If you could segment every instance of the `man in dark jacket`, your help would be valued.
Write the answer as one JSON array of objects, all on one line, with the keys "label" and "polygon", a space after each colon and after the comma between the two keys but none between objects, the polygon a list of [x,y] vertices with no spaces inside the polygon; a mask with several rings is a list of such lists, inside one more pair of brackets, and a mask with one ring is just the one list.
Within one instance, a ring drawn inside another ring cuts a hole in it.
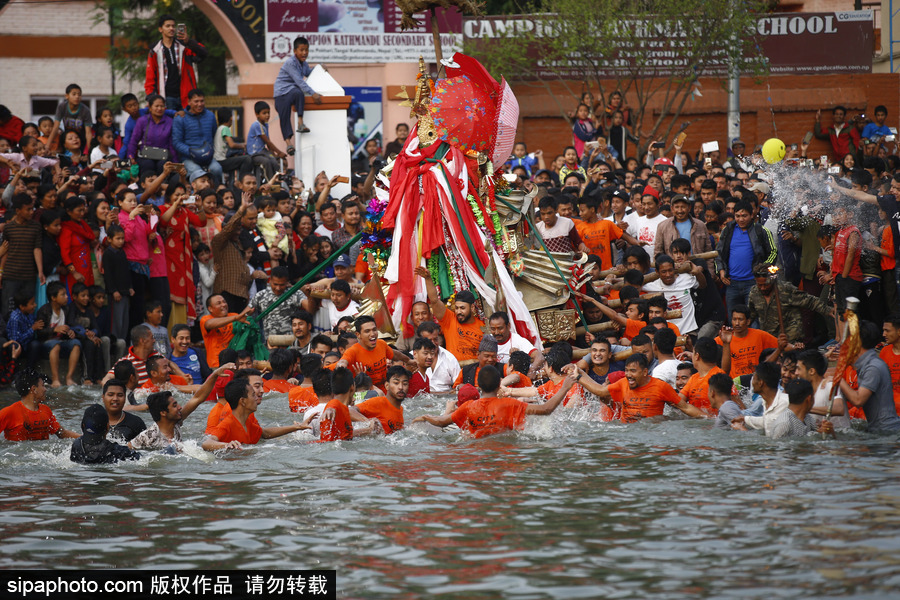
[{"label": "man in dark jacket", "polygon": [[721,234],[717,248],[716,267],[720,280],[726,288],[727,314],[731,314],[733,306],[747,303],[749,293],[754,284],[753,268],[760,263],[774,264],[777,256],[777,248],[771,233],[759,224],[752,221],[753,207],[748,201],[742,200],[735,205],[734,214],[736,220],[727,224]]},{"label": "man in dark jacket", "polygon": [[114,443],[106,439],[106,435],[108,428],[108,417],[105,408],[98,404],[92,404],[85,411],[81,424],[83,435],[73,442],[70,457],[70,461],[82,464],[109,464],[124,460],[140,460],[140,454],[130,449],[126,446]]}]

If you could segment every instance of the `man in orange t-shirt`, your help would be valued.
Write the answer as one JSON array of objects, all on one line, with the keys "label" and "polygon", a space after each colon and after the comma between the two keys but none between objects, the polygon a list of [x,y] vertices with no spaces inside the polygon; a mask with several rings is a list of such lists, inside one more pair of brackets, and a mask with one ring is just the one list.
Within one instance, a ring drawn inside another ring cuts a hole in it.
[{"label": "man in orange t-shirt", "polygon": [[264,392],[288,393],[296,385],[287,380],[293,375],[293,370],[296,363],[295,355],[292,350],[284,348],[275,348],[270,351],[269,363],[272,369],[272,378],[263,380]]},{"label": "man in orange t-shirt", "polygon": [[440,325],[445,341],[445,348],[460,361],[477,359],[479,345],[483,336],[484,322],[476,317],[474,310],[475,296],[470,290],[461,290],[456,294],[454,311],[450,312],[441,300],[436,287],[427,268],[418,266],[415,273],[425,280],[429,303],[435,318]]},{"label": "man in orange t-shirt", "polygon": [[320,442],[347,440],[352,440],[355,435],[365,435],[374,432],[375,420],[370,420],[367,425],[354,431],[349,405],[355,391],[354,377],[353,372],[343,366],[334,369],[331,378],[331,386],[333,397],[326,405],[320,417]]},{"label": "man in orange t-shirt", "polygon": [[404,414],[402,403],[406,396],[409,388],[410,374],[403,366],[391,366],[386,375],[385,396],[374,397],[356,405],[355,408],[366,417],[379,419],[385,434],[390,434],[403,428],[404,424]]},{"label": "man in orange t-shirt", "polygon": [[8,441],[20,441],[47,440],[51,434],[61,438],[78,438],[79,434],[61,427],[50,408],[41,402],[46,399],[46,390],[42,374],[31,368],[27,367],[16,377],[15,386],[21,400],[0,410],[0,429]]},{"label": "man in orange t-shirt", "polygon": [[260,396],[246,377],[237,377],[226,385],[225,398],[231,409],[218,424],[207,430],[207,435],[202,444],[204,450],[211,451],[229,448],[241,448],[243,444],[255,445],[262,438],[269,439],[281,436],[310,427],[296,422],[290,426],[261,428],[254,414],[260,404]]},{"label": "man in orange t-shirt", "polygon": [[213,369],[219,367],[219,353],[227,348],[234,336],[232,324],[237,320],[247,325],[247,315],[253,312],[253,308],[248,306],[240,313],[229,313],[227,303],[221,295],[216,294],[209,297],[206,303],[209,314],[200,318],[200,328],[206,351],[208,366]]},{"label": "man in orange t-shirt", "polygon": [[714,374],[726,372],[717,366],[718,349],[716,344],[711,338],[700,338],[695,342],[692,362],[697,370],[689,379],[679,394],[682,399],[713,416],[717,415],[718,411],[710,404],[709,395],[709,380]]},{"label": "man in orange t-shirt", "polygon": [[620,409],[621,421],[625,423],[632,423],[644,418],[662,416],[665,404],[671,404],[689,416],[696,418],[704,418],[703,413],[680,397],[670,385],[649,375],[649,362],[644,354],[634,354],[625,361],[625,377],[612,384],[600,386],[587,377],[583,380],[582,385],[597,396],[601,401],[610,406],[613,412]]},{"label": "man in orange t-shirt", "polygon": [[887,365],[890,371],[894,402],[896,410],[900,415],[900,314],[886,318],[883,324],[883,335],[887,345],[880,351],[879,356]]},{"label": "man in orange t-shirt", "polygon": [[579,212],[581,220],[575,222],[577,231],[583,242],[590,250],[590,254],[595,254],[601,258],[602,264],[601,269],[607,269],[613,267],[611,248],[611,243],[621,238],[633,245],[638,245],[637,240],[628,234],[612,221],[598,218],[597,211],[601,204],[601,199],[593,195],[587,195],[578,199]]},{"label": "man in orange t-shirt", "polygon": [[722,368],[733,378],[754,373],[757,363],[763,350],[770,348],[776,349],[766,360],[770,362],[776,362],[785,349],[794,349],[787,344],[787,337],[783,334],[776,338],[767,332],[749,327],[750,321],[749,307],[745,305],[735,305],[732,311],[732,329],[723,327],[715,341],[723,347]]},{"label": "man in orange t-shirt", "polygon": [[378,339],[379,330],[373,317],[367,316],[356,317],[355,326],[357,332],[358,342],[346,350],[339,361],[330,368],[349,367],[357,374],[364,372],[371,377],[373,384],[379,388],[383,389],[387,368],[387,361],[396,359],[400,360],[408,367],[415,367],[411,360],[402,353],[396,353],[382,340]]},{"label": "man in orange t-shirt", "polygon": [[545,416],[551,414],[559,405],[576,382],[583,377],[583,373],[577,372],[570,373],[560,390],[550,400],[543,404],[530,404],[511,398],[498,398],[497,394],[500,388],[501,378],[500,372],[495,367],[485,366],[478,373],[478,386],[481,392],[481,399],[466,402],[450,413],[439,416],[425,415],[416,418],[413,423],[424,421],[441,428],[454,423],[462,430],[477,438],[512,430],[519,430],[523,428],[526,415],[532,414]]}]

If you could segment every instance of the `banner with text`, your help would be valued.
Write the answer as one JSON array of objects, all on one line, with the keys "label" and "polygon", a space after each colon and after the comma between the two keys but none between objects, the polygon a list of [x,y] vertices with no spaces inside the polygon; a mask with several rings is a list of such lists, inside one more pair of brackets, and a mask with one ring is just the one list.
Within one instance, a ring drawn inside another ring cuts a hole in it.
[{"label": "banner with text", "polygon": [[[760,16],[757,20],[756,33],[772,74],[871,73],[874,48],[873,10],[827,13],[773,13]],[[692,68],[681,50],[692,28],[675,21],[665,27],[642,22],[632,23],[630,30],[639,32],[617,48],[616,55],[607,58],[596,56],[587,61],[591,73],[610,78],[632,74],[636,64],[640,64],[640,75],[651,77],[668,77]],[[463,23],[463,41],[477,58],[479,47],[489,48],[490,40],[505,37],[520,37],[526,32],[538,39],[556,35],[556,21],[548,15],[466,17]],[[545,59],[539,43],[530,43],[527,56],[534,58],[534,65],[524,74],[517,74],[517,79],[564,78],[583,78],[584,72],[573,59],[563,64]],[[710,64],[704,65],[704,74],[714,76],[727,74],[727,49],[723,47]]]},{"label": "banner with text", "polygon": [[[266,0],[266,61],[281,62],[291,55],[295,36],[305,36],[310,43],[310,62],[315,63],[417,62],[421,55],[429,62],[435,62],[435,57],[430,24],[427,13],[416,15],[421,26],[403,32],[400,26],[401,13],[394,0]],[[462,14],[454,9],[438,8],[436,13],[444,56],[461,49]]]}]

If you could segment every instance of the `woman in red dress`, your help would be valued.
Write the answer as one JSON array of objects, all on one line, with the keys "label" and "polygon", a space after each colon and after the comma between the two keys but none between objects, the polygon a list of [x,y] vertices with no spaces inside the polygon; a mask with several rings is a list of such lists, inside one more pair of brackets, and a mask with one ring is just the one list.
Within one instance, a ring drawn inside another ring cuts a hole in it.
[{"label": "woman in red dress", "polygon": [[[159,227],[165,238],[164,245],[172,304],[169,322],[169,331],[175,324],[192,322],[197,316],[195,302],[195,287],[193,275],[193,257],[189,230],[192,226],[197,229],[206,224],[207,216],[201,211],[199,215],[192,211],[199,207],[195,197],[187,195],[185,187],[181,182],[170,181],[165,193],[165,203],[160,207],[161,215]],[[191,209],[185,208],[186,203]]]},{"label": "woman in red dress", "polygon": [[79,196],[71,196],[63,203],[66,214],[62,222],[58,241],[63,264],[68,271],[65,281],[70,297],[72,286],[77,282],[81,282],[88,286],[94,285],[94,278],[91,254],[95,235],[84,218],[87,211],[85,199]]}]

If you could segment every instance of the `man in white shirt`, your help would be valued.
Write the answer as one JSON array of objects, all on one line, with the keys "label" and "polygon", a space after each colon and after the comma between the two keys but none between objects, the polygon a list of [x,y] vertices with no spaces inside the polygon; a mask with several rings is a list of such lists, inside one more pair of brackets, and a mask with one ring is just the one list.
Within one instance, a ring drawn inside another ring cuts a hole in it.
[{"label": "man in white shirt", "polygon": [[543,363],[543,354],[529,341],[511,329],[510,321],[508,313],[497,311],[489,317],[489,326],[490,332],[498,343],[497,363],[507,364],[511,353],[518,350],[530,355],[531,361],[531,371],[539,368]]},{"label": "man in white shirt", "polygon": [[677,339],[675,333],[671,329],[665,328],[656,332],[653,337],[653,350],[658,363],[652,372],[652,377],[659,379],[667,383],[674,389],[676,386],[676,379],[678,368],[681,363],[674,356],[674,350]]},{"label": "man in white shirt", "polygon": [[[332,331],[342,317],[354,317],[359,311],[359,305],[351,297],[352,292],[349,283],[343,280],[334,280],[330,286],[330,299],[321,300],[321,307],[315,311],[315,326],[321,330]],[[303,288],[312,301],[317,301],[312,296],[308,288]]]},{"label": "man in white shirt", "polygon": [[431,393],[444,393],[453,391],[453,383],[461,371],[458,360],[448,351],[440,345],[441,331],[440,326],[432,321],[424,321],[417,329],[417,336],[431,340],[437,347],[438,351],[432,366],[426,372],[429,379]]},{"label": "man in white shirt", "polygon": [[647,186],[643,189],[641,204],[645,215],[639,217],[637,221],[637,239],[641,245],[651,249],[647,252],[652,252],[655,245],[655,241],[658,225],[668,219],[659,212],[660,199],[659,192],[654,188]]},{"label": "man in white shirt", "polygon": [[743,416],[733,420],[733,426],[737,429],[750,429],[763,430],[767,436],[771,433],[774,424],[783,411],[787,409],[789,403],[787,395],[777,389],[781,378],[781,370],[779,364],[772,362],[764,362],[757,365],[751,383],[752,391],[761,395],[765,404],[764,414],[760,416]]},{"label": "man in white shirt", "polygon": [[705,288],[707,283],[703,274],[703,267],[692,264],[690,273],[676,273],[673,259],[666,255],[660,255],[657,259],[656,268],[660,279],[648,283],[643,286],[643,292],[663,292],[665,299],[670,310],[681,310],[682,317],[670,320],[683,335],[696,332],[698,328],[695,315],[695,307],[691,293],[691,289],[698,288]]}]

